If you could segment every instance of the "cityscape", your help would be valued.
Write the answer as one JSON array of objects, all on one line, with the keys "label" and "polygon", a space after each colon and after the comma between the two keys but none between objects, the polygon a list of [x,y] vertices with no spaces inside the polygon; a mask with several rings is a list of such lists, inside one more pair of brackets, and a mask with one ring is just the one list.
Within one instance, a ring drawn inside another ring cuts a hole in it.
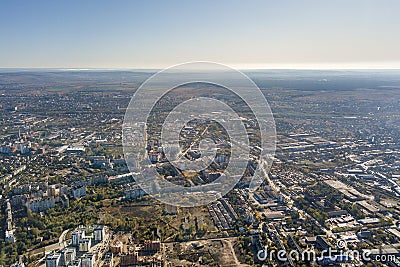
[{"label": "cityscape", "polygon": [[[336,265],[359,266],[398,266],[400,253],[399,203],[400,199],[399,122],[400,73],[395,71],[260,71],[247,73],[258,85],[269,102],[275,118],[277,139],[274,160],[263,184],[255,191],[248,189],[249,183],[257,163],[251,159],[243,178],[230,192],[209,205],[185,208],[162,203],[146,193],[136,182],[124,159],[121,130],[127,105],[138,84],[150,76],[152,72],[138,71],[43,71],[1,72],[0,104],[2,108],[1,148],[1,239],[0,264],[7,266],[280,266]],[[192,186],[214,181],[222,174],[229,158],[227,136],[216,124],[205,132],[204,125],[195,120],[181,131],[183,147],[188,158],[198,157],[198,137],[202,135],[217,140],[218,151],[213,164],[206,170],[198,172],[183,172],[169,164],[157,137],[149,138],[148,157],[167,181]],[[270,250],[296,251],[298,256],[306,250],[315,253],[315,260],[294,258],[289,261],[280,261],[275,254],[265,259],[258,253],[266,247]],[[198,86],[188,86],[167,97],[167,103],[178,102],[192,93],[199,96]],[[341,257],[324,256],[321,251],[345,249]],[[368,260],[348,255],[346,251],[368,252]],[[216,91],[233,104],[234,98]],[[162,120],[156,120],[153,124],[156,129]],[[209,95],[212,88],[200,92]]]}]

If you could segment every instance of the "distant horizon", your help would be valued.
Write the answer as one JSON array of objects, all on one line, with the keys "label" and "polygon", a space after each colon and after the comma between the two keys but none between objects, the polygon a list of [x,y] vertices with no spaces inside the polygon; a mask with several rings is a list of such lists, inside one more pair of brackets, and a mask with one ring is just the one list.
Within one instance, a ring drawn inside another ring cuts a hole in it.
[{"label": "distant horizon", "polygon": [[[246,71],[257,71],[280,70],[347,70],[351,71],[352,70],[358,71],[359,70],[369,71],[380,70],[400,70],[400,65],[378,65],[374,66],[350,65],[343,64],[343,66],[339,66],[340,64],[335,65],[337,66],[329,65],[322,65],[318,66],[313,64],[307,65],[308,64],[297,65],[293,64],[283,65],[266,65],[264,66],[257,64],[257,66],[241,65],[231,64],[233,65],[226,64],[226,66],[236,69]],[[72,71],[160,71],[175,65],[163,67],[94,67],[0,67],[0,71],[10,70],[21,71],[28,70],[32,70],[43,71],[47,70]]]}]

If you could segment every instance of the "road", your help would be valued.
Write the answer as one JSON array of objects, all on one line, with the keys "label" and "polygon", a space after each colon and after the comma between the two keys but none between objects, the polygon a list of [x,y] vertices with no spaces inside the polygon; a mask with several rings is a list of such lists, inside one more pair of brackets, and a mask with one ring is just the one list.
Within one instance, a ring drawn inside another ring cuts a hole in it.
[{"label": "road", "polygon": [[[237,238],[237,236],[227,236],[229,237],[224,237],[208,238],[201,238],[192,240],[188,240],[184,242],[188,242],[205,241],[212,241],[229,240],[233,240]],[[179,243],[181,242],[175,241],[164,241],[161,243]]]},{"label": "road", "polygon": [[250,265],[240,263],[240,262],[237,258],[236,254],[232,245],[231,239],[230,241],[229,239],[227,243],[229,248],[230,249],[233,256],[233,260],[235,261],[235,266],[240,266],[245,267],[243,266],[248,266]]},{"label": "road", "polygon": [[200,142],[201,137],[205,134],[209,127],[208,124],[207,126],[196,138],[187,149],[183,152],[182,151],[178,153],[177,158],[176,156],[177,160],[179,160],[184,156],[191,150],[194,145],[198,143],[199,140]]},{"label": "road", "polygon": [[63,231],[59,238],[58,239],[58,243],[51,244],[44,247],[33,250],[29,252],[28,252],[30,256],[41,254],[44,252],[44,256],[39,260],[37,262],[35,266],[39,266],[40,263],[45,260],[46,256],[52,252],[53,251],[59,250],[67,246],[65,238],[66,234],[69,232],[69,228],[68,230]]}]

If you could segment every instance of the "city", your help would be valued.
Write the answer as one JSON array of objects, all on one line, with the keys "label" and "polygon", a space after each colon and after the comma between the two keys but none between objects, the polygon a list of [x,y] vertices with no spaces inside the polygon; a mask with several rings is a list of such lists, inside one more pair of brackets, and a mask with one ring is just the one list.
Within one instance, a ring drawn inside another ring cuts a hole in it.
[{"label": "city", "polygon": [[[261,261],[256,254],[266,246],[270,249],[301,252],[312,249],[317,255],[324,249],[337,249],[338,241],[344,241],[347,249],[370,252],[370,263],[351,257],[337,258],[335,262],[320,256],[318,264],[390,264],[397,267],[400,254],[399,202],[400,166],[398,162],[399,152],[399,112],[397,86],[386,85],[399,83],[400,76],[393,72],[377,73],[364,90],[350,82],[363,75],[363,71],[350,73],[300,71],[304,79],[298,82],[288,79],[275,85],[273,80],[286,73],[274,72],[257,73],[255,79],[268,99],[275,118],[277,130],[277,147],[273,164],[262,186],[255,191],[248,191],[249,179],[257,164],[251,161],[244,176],[231,192],[207,206],[184,208],[161,203],[148,195],[135,182],[135,174],[128,169],[124,159],[121,128],[126,106],[138,83],[150,75],[145,72],[129,72],[72,71],[68,73],[42,71],[44,72],[2,73],[0,105],[3,109],[1,135],[1,230],[1,264],[19,266],[178,266],[282,265],[301,266],[309,263],[295,260],[279,263],[275,257]],[[229,159],[229,145],[217,124],[205,132],[204,125],[195,121],[181,131],[185,156],[196,159],[197,137],[203,135],[216,140],[219,151],[211,168],[197,173],[181,172],[167,162],[157,138],[149,138],[149,158],[166,179],[178,184],[186,183],[191,186],[217,180]],[[179,102],[182,95],[191,93],[190,88],[169,99]],[[30,80],[36,75],[40,76],[41,87]],[[337,86],[338,81],[343,84],[342,90],[331,90],[330,86]],[[52,80],[55,75],[62,81],[63,86]],[[20,86],[13,88],[16,79]]]}]

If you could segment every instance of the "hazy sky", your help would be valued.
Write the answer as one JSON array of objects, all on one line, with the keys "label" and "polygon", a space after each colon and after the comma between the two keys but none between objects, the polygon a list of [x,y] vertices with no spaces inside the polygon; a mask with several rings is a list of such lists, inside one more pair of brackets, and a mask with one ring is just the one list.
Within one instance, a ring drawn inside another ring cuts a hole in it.
[{"label": "hazy sky", "polygon": [[326,67],[349,68],[400,68],[400,1],[396,0],[365,0],[303,1],[299,0],[253,1],[211,1],[135,0],[117,1],[89,0],[75,1],[44,0],[38,1],[1,0],[0,5],[0,67],[109,68],[158,68],[189,61],[214,61],[242,68],[273,67],[279,68]]}]

